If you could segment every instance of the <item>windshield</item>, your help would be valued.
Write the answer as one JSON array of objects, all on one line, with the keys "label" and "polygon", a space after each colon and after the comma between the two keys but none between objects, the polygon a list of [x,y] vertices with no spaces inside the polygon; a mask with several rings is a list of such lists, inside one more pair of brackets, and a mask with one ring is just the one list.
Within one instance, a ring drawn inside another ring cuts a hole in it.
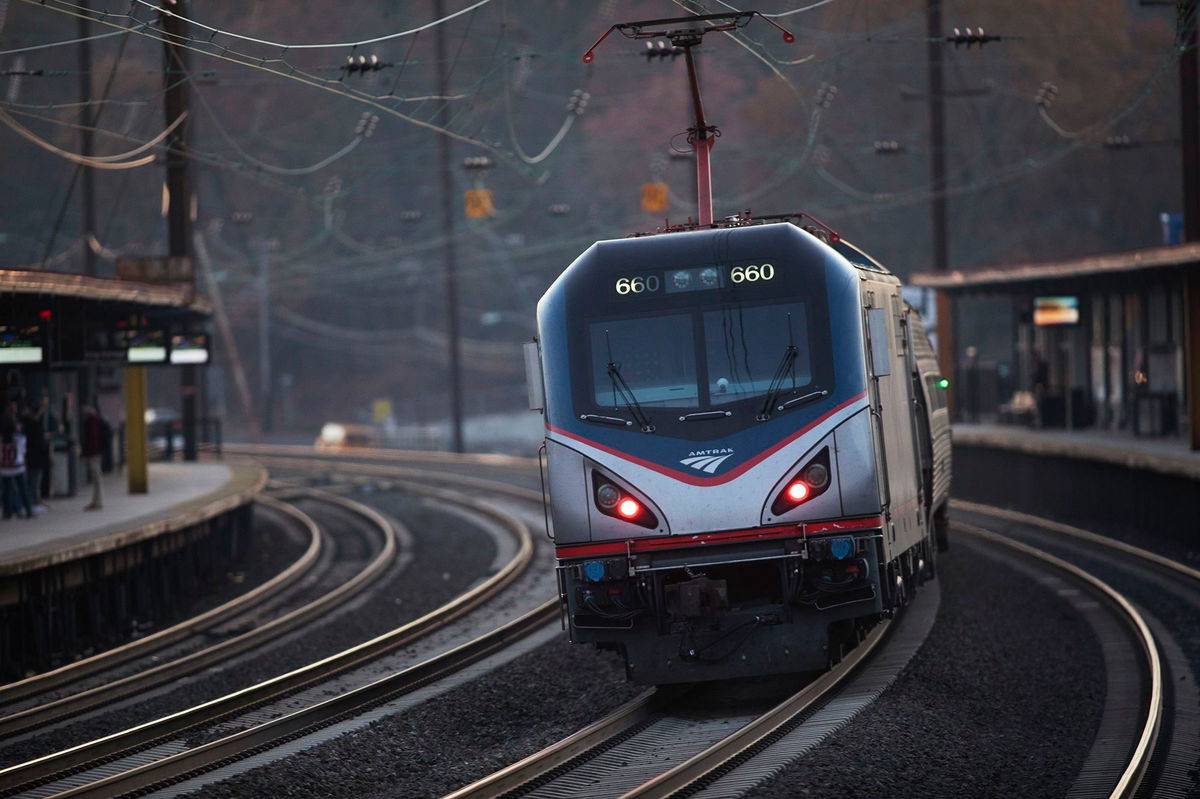
[{"label": "windshield", "polygon": [[624,406],[610,362],[627,384],[638,404],[647,408],[669,408],[689,412],[705,409],[722,409],[740,401],[756,399],[760,405],[781,368],[783,378],[774,384],[781,397],[803,389],[814,381],[807,309],[804,302],[781,303],[726,306],[665,315],[606,320],[589,324],[591,363],[591,400],[599,407],[623,411]]},{"label": "windshield", "polygon": [[691,314],[677,314],[668,316],[608,321],[591,325],[592,378],[594,402],[599,406],[618,408],[622,405],[616,378],[608,372],[608,363],[613,363],[630,388],[639,404],[650,407],[674,407],[695,408],[698,402],[698,387]]},{"label": "windshield", "polygon": [[788,344],[796,344],[796,356],[787,367],[780,389],[789,392],[812,382],[810,349],[808,345],[805,303],[785,303],[776,305],[729,308],[704,313],[705,350],[708,369],[708,394],[712,405],[722,405],[754,397],[762,397],[769,389],[782,360],[788,353]]}]

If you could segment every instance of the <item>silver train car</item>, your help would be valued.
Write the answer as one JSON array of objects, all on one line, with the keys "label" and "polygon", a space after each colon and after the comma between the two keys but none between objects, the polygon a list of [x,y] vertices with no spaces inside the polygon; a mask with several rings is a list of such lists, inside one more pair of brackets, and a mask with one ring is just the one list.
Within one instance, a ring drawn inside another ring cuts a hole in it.
[{"label": "silver train car", "polygon": [[938,544],[946,546],[946,514],[951,466],[945,389],[919,316],[902,300],[900,281],[874,260],[825,229],[784,222],[736,220],[705,229],[597,242],[568,267],[539,300],[537,341],[526,349],[532,406],[545,412],[544,470],[562,606],[571,640],[620,651],[632,680],[653,685],[826,668],[876,620],[904,604],[919,582],[932,576]]}]

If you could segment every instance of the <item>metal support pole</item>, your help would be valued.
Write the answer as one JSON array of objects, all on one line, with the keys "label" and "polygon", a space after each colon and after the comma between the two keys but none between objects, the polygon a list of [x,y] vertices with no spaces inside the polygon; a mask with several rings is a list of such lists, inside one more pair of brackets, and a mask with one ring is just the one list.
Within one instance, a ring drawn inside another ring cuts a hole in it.
[{"label": "metal support pole", "polygon": [[[83,12],[78,17],[78,35],[80,39],[79,60],[79,84],[80,102],[84,103],[80,111],[80,135],[82,156],[90,156],[93,152],[93,129],[95,116],[90,105],[92,98],[90,28],[87,17],[88,0],[81,0],[80,5]],[[82,191],[83,274],[90,276],[96,276],[96,254],[91,246],[95,231],[95,176],[92,168],[84,166],[81,170]]]},{"label": "metal support pole", "polygon": [[145,366],[127,366],[124,370],[126,423],[125,427],[126,447],[127,485],[130,494],[144,494],[148,492],[148,453],[145,414],[146,406],[146,385]]},{"label": "metal support pole", "polygon": [[1200,110],[1198,106],[1200,90],[1200,75],[1198,75],[1197,28],[1196,16],[1199,10],[1197,0],[1177,0],[1177,43],[1180,53],[1179,71],[1180,75],[1184,226],[1184,241],[1200,241]]},{"label": "metal support pole", "polygon": [[[169,242],[168,254],[174,258],[191,259],[192,229],[192,191],[190,170],[187,157],[189,120],[185,117],[174,130],[167,141],[168,238]],[[187,35],[186,25],[181,18],[187,15],[187,0],[176,0],[169,13],[161,13],[160,21],[164,34],[164,107],[166,124],[170,125],[188,111],[189,103],[187,75],[188,51],[178,43]],[[185,367],[180,373],[181,403],[181,418],[185,461],[197,461],[196,428],[196,401],[197,387],[195,367]],[[193,274],[192,291],[196,288]]]},{"label": "metal support pole", "polygon": [[1189,416],[1189,442],[1191,451],[1200,451],[1200,274],[1193,266],[1182,280],[1184,293],[1185,311],[1185,352],[1187,360],[1185,371],[1187,378],[1187,388]]},{"label": "metal support pole", "polygon": [[710,136],[704,112],[696,67],[691,46],[684,46],[684,50],[694,109],[695,125],[692,145],[696,155],[698,223],[701,227],[713,224],[713,213],[711,171],[711,151],[716,139]]},{"label": "metal support pole", "polygon": [[[438,135],[444,247],[444,258],[450,392],[451,396],[451,449],[455,452],[464,452],[458,307],[455,268],[456,255],[454,236],[455,223],[451,165],[451,142],[446,135]],[[435,37],[439,96],[449,97],[447,62],[447,50],[445,40],[444,25],[438,25]],[[437,115],[437,124],[445,129],[450,123],[450,112],[448,101],[443,100]],[[434,17],[439,20],[445,16],[443,0],[434,0]]]},{"label": "metal support pole", "polygon": [[[1177,45],[1179,49],[1180,103],[1183,179],[1184,240],[1188,242],[1200,241],[1200,107],[1200,78],[1198,64],[1197,14],[1200,10],[1197,0],[1177,0]],[[1200,276],[1193,267],[1183,278],[1186,341],[1185,346],[1186,365],[1185,369],[1189,424],[1189,442],[1191,450],[1200,450]]]},{"label": "metal support pole", "polygon": [[[943,44],[940,40],[944,34],[942,18],[941,0],[927,0],[927,62],[930,141],[932,270],[940,275],[948,270],[948,238],[947,207],[945,194],[946,182],[944,82]],[[953,396],[956,386],[955,372],[954,327],[953,303],[947,291],[939,290],[937,299],[938,360],[942,373],[950,382],[946,400],[953,420]]]},{"label": "metal support pole", "polygon": [[260,243],[260,255],[258,281],[259,307],[259,350],[258,354],[259,366],[259,405],[262,431],[271,431],[270,399],[272,378],[271,369],[270,320],[269,308],[270,302],[269,261],[270,257],[268,247],[265,241]]}]

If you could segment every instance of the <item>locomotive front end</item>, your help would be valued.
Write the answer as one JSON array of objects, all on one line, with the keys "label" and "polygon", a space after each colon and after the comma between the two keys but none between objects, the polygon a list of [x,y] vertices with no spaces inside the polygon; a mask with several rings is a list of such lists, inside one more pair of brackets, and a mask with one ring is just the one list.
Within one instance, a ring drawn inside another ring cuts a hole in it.
[{"label": "locomotive front end", "polygon": [[824,668],[828,663],[830,637],[852,637],[854,621],[881,612],[881,503],[867,394],[858,280],[854,268],[821,240],[791,224],[769,224],[600,242],[576,259],[539,303],[539,337],[544,377],[548,486],[561,596],[572,640],[621,649],[632,680],[664,683]]}]

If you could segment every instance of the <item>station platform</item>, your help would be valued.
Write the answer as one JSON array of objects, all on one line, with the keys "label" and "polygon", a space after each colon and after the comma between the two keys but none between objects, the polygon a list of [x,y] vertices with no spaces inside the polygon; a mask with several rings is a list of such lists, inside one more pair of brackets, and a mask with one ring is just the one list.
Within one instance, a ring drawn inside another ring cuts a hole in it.
[{"label": "station platform", "polygon": [[190,463],[152,463],[149,467],[149,493],[129,494],[124,471],[103,475],[103,507],[98,510],[85,510],[93,495],[90,484],[81,482],[76,496],[49,500],[47,510],[31,519],[15,518],[0,521],[0,576],[20,574],[114,550],[166,533],[185,528],[250,502],[266,484],[266,471],[250,463],[198,462]]},{"label": "station platform", "polygon": [[955,423],[952,428],[954,444],[1011,450],[1028,454],[1089,460],[1127,468],[1200,481],[1200,451],[1191,451],[1183,439],[1141,437],[1126,433],[1098,430],[1067,431],[1059,429],[1043,429],[1006,425]]}]

